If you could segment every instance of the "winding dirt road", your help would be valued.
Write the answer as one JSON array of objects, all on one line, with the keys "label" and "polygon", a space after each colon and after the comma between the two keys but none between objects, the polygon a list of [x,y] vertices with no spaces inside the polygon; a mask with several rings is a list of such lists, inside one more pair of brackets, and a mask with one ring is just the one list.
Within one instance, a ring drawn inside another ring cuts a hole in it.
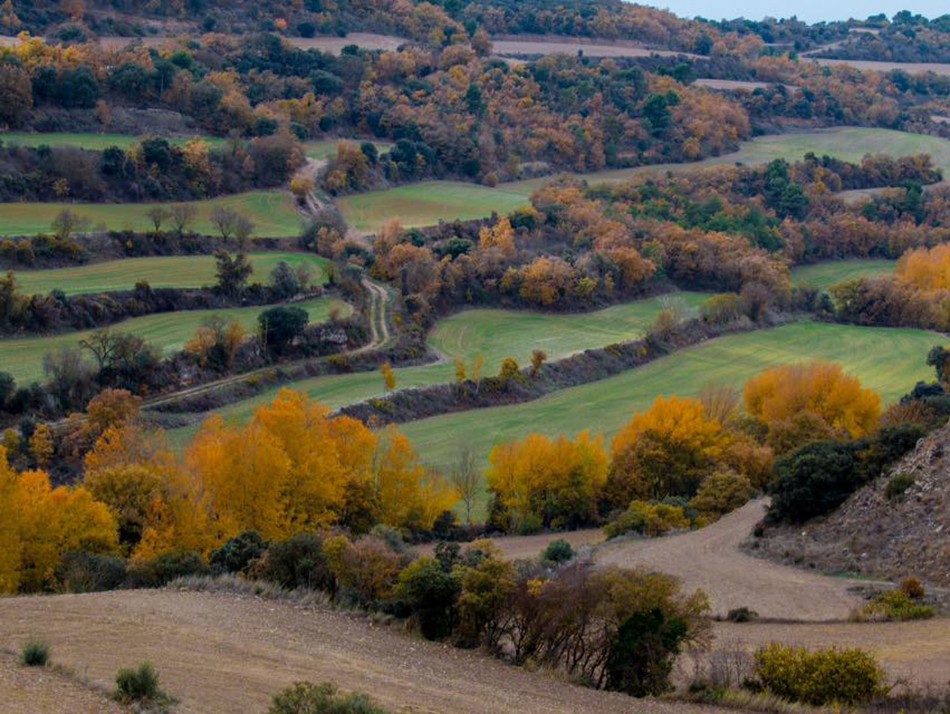
[{"label": "winding dirt road", "polygon": [[595,557],[598,562],[667,573],[680,578],[686,590],[702,589],[709,595],[713,614],[724,615],[731,609],[745,606],[757,611],[762,617],[806,621],[845,620],[861,600],[847,590],[860,582],[827,576],[774,563],[747,555],[738,548],[765,513],[765,500],[755,500],[704,529],[679,535],[650,539],[625,539],[608,542],[596,550]]}]

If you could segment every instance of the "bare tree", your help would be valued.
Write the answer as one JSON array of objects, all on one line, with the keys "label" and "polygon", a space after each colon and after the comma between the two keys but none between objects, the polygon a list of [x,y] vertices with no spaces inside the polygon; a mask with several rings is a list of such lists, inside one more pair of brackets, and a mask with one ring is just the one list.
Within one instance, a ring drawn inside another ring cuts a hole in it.
[{"label": "bare tree", "polygon": [[194,206],[187,204],[178,204],[172,206],[169,211],[170,217],[174,228],[181,237],[193,222],[197,214],[197,210]]},{"label": "bare tree", "polygon": [[214,208],[211,214],[210,220],[212,224],[218,231],[223,239],[227,241],[234,235],[239,214],[232,209],[219,206]]},{"label": "bare tree", "polygon": [[153,225],[156,233],[159,232],[164,221],[170,217],[169,211],[164,206],[154,206],[145,213]]},{"label": "bare tree", "polygon": [[89,220],[69,209],[64,209],[52,220],[52,227],[56,236],[61,239],[65,240],[70,238],[74,232],[81,232],[87,229],[89,225]]},{"label": "bare tree", "polygon": [[449,472],[449,481],[456,490],[465,507],[466,513],[466,522],[471,525],[473,507],[481,486],[481,475],[478,468],[474,451],[470,446],[466,445],[460,448],[455,462]]},{"label": "bare tree", "polygon": [[110,364],[113,356],[118,349],[121,343],[121,335],[115,333],[107,327],[93,331],[87,338],[80,341],[79,346],[83,349],[90,351],[96,359],[100,373]]}]

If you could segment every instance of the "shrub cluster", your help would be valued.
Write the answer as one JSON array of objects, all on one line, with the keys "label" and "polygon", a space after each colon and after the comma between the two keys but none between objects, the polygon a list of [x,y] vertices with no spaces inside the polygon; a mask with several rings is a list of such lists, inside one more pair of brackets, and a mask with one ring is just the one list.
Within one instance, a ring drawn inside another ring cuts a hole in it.
[{"label": "shrub cluster", "polygon": [[810,651],[800,647],[793,647],[774,643],[759,650],[755,656],[754,673],[762,687],[768,692],[786,700],[820,706],[833,704],[850,706],[864,704],[886,692],[885,674],[872,655],[860,649],[829,649]]}]

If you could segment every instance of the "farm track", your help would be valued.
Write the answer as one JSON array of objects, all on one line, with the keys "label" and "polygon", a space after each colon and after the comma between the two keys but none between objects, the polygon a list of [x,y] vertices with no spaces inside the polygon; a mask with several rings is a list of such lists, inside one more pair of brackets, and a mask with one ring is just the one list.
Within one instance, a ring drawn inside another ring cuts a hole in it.
[{"label": "farm track", "polygon": [[[166,590],[9,598],[0,600],[0,645],[18,649],[28,636],[41,636],[51,644],[54,660],[73,668],[96,683],[109,684],[119,668],[150,660],[157,669],[164,689],[181,700],[176,712],[209,714],[265,711],[272,696],[295,681],[334,681],[345,691],[364,690],[395,712],[474,714],[520,713],[525,714],[698,714],[716,709],[633,698],[584,688],[550,676],[513,667],[471,651],[423,641],[394,627],[375,626],[369,618],[320,606],[307,608],[293,604],[241,596]],[[58,714],[64,709],[35,707],[3,711]],[[0,701],[7,701],[6,680],[0,675]],[[101,710],[75,707],[71,712],[97,712]]]},{"label": "farm track", "polygon": [[[329,357],[303,359],[283,364],[264,367],[237,375],[234,375],[186,389],[144,400],[142,404],[143,411],[181,399],[206,394],[231,385],[248,381],[276,369],[289,369],[306,364],[312,364],[327,360]],[[366,344],[347,353],[351,355],[362,354],[385,346],[391,338],[389,327],[390,294],[384,287],[365,278],[362,283],[369,295],[368,318],[371,331],[371,340]]]},{"label": "farm track", "polygon": [[733,608],[748,607],[758,612],[761,617],[800,621],[844,621],[862,601],[848,589],[868,582],[830,577],[753,557],[741,551],[739,546],[765,514],[766,501],[756,499],[706,528],[679,535],[650,539],[626,539],[611,541],[596,549],[594,557],[600,563],[667,573],[678,577],[687,591],[702,589],[709,597],[713,614],[723,615]]}]

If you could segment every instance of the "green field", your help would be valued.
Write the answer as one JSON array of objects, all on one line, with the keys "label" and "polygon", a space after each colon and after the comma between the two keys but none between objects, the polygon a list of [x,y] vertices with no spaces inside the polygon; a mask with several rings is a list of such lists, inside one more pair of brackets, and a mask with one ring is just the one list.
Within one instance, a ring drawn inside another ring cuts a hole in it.
[{"label": "green field", "polygon": [[[929,152],[936,166],[950,179],[950,141],[937,137],[883,129],[842,127],[802,133],[763,136],[743,143],[738,151],[692,163],[664,164],[573,175],[590,183],[620,183],[642,175],[690,171],[703,167],[741,163],[754,166],[780,157],[790,161],[800,160],[809,150],[820,156],[826,154],[848,161],[859,161],[867,154],[889,154],[895,157]],[[436,181],[344,197],[337,202],[350,226],[361,232],[374,232],[387,219],[397,217],[406,228],[432,225],[441,220],[466,220],[487,217],[493,212],[503,215],[527,203],[531,193],[552,177],[541,178],[500,184],[496,188],[451,181]]]},{"label": "green field", "polygon": [[[455,374],[453,361],[456,356],[463,359],[469,369],[478,353],[484,357],[483,376],[497,374],[502,359],[511,355],[522,365],[527,365],[533,349],[545,349],[550,360],[562,358],[577,351],[641,337],[669,299],[678,300],[688,308],[700,305],[709,296],[699,293],[679,293],[669,298],[653,298],[610,307],[593,313],[562,315],[544,315],[536,313],[494,310],[472,310],[459,313],[439,323],[430,336],[430,344],[446,357],[441,363],[396,369],[397,388],[405,388],[452,382]],[[289,385],[334,408],[381,396],[384,392],[382,377],[376,372],[312,378]],[[273,400],[280,387],[221,409],[219,413],[231,422],[246,423],[258,407]],[[170,435],[178,444],[186,441],[198,428],[192,427],[175,431]]]},{"label": "green field", "polygon": [[462,443],[471,446],[485,460],[493,444],[520,438],[532,432],[575,434],[585,428],[611,437],[637,410],[646,410],[658,395],[694,395],[707,384],[740,387],[752,376],[771,366],[820,359],[837,362],[879,393],[886,402],[892,402],[911,389],[918,380],[931,379],[934,371],[923,363],[932,344],[946,341],[940,334],[920,330],[859,327],[818,323],[799,323],[773,329],[725,337],[681,351],[616,377],[566,390],[526,404],[466,412],[409,423],[401,427],[427,462],[443,466],[451,461]]},{"label": "green field", "polygon": [[[328,159],[336,154],[338,144],[342,141],[349,141],[359,143],[363,143],[364,139],[356,138],[349,139],[345,138],[336,138],[332,139],[315,140],[304,142],[305,151],[307,156],[312,159],[323,160]],[[393,145],[392,143],[375,140],[372,142],[376,147],[380,154],[390,149]]]},{"label": "green field", "polygon": [[449,181],[430,181],[427,182],[348,196],[338,200],[337,204],[350,227],[361,232],[374,232],[386,221],[394,218],[399,220],[404,227],[417,227],[437,224],[441,220],[471,220],[489,216],[493,212],[504,215],[526,204],[530,191],[526,194],[522,188],[505,189],[505,184],[496,189],[474,184]]},{"label": "green field", "polygon": [[[55,148],[76,148],[99,152],[113,145],[125,150],[140,141],[142,137],[125,134],[64,133],[60,132],[50,133],[29,133],[9,132],[0,134],[0,140],[6,143],[30,147],[45,145]],[[344,139],[333,139],[315,140],[304,142],[305,153],[311,158],[318,159],[326,159],[335,153],[338,143]],[[200,138],[216,148],[227,146],[230,139],[218,137],[197,136],[193,137],[165,137],[173,145],[182,146],[193,138]],[[372,141],[380,152],[388,150],[393,144],[386,142]],[[345,140],[363,142],[361,138]]]},{"label": "green field", "polygon": [[[0,235],[30,235],[50,231],[53,218],[62,210],[69,209],[91,221],[93,228],[104,226],[108,230],[132,230],[145,231],[154,229],[145,213],[157,204],[4,203],[0,205]],[[293,237],[299,235],[304,223],[295,207],[290,192],[275,190],[261,190],[202,201],[191,202],[199,212],[191,229],[201,234],[211,235],[217,233],[209,220],[214,207],[228,207],[252,220],[255,225],[255,237]],[[158,205],[168,206],[173,204],[163,203]]]},{"label": "green field", "polygon": [[[127,134],[67,133],[23,133],[11,132],[9,133],[0,133],[0,140],[6,143],[30,147],[45,145],[55,148],[75,148],[93,151],[101,151],[114,145],[121,149],[126,150],[140,141],[142,137]],[[191,137],[164,137],[173,145],[182,146],[194,138],[200,138],[207,142],[213,147],[222,147],[227,145],[228,139],[217,137],[197,136]]]},{"label": "green field", "polygon": [[[55,289],[60,289],[68,295],[98,293],[133,289],[136,283],[145,280],[154,288],[189,288],[215,285],[215,261],[212,256],[135,257],[75,267],[17,272],[16,279],[21,290],[28,294],[46,294]],[[309,267],[314,284],[325,284],[327,279],[326,266],[328,261],[311,253],[268,252],[248,254],[255,271],[248,282],[266,283],[270,273],[279,262],[285,261],[295,267],[304,263]]]},{"label": "green field", "polygon": [[796,285],[805,285],[819,289],[826,290],[839,283],[852,279],[879,277],[893,274],[897,261],[886,259],[854,259],[850,260],[829,261],[816,264],[796,267],[791,271],[792,282]]},{"label": "green field", "polygon": [[[121,322],[114,325],[115,330],[139,335],[166,352],[180,349],[200,325],[213,316],[219,316],[230,321],[238,321],[251,331],[256,330],[257,315],[267,307],[251,307],[216,310],[187,311],[150,315]],[[80,340],[88,336],[89,330],[46,337],[35,337],[0,340],[0,371],[9,372],[21,386],[43,378],[43,358],[45,354],[67,347],[77,347]],[[320,298],[297,304],[308,311],[312,323],[326,322],[333,307],[339,308],[343,315],[349,314],[353,309],[347,304],[335,299]]]}]

